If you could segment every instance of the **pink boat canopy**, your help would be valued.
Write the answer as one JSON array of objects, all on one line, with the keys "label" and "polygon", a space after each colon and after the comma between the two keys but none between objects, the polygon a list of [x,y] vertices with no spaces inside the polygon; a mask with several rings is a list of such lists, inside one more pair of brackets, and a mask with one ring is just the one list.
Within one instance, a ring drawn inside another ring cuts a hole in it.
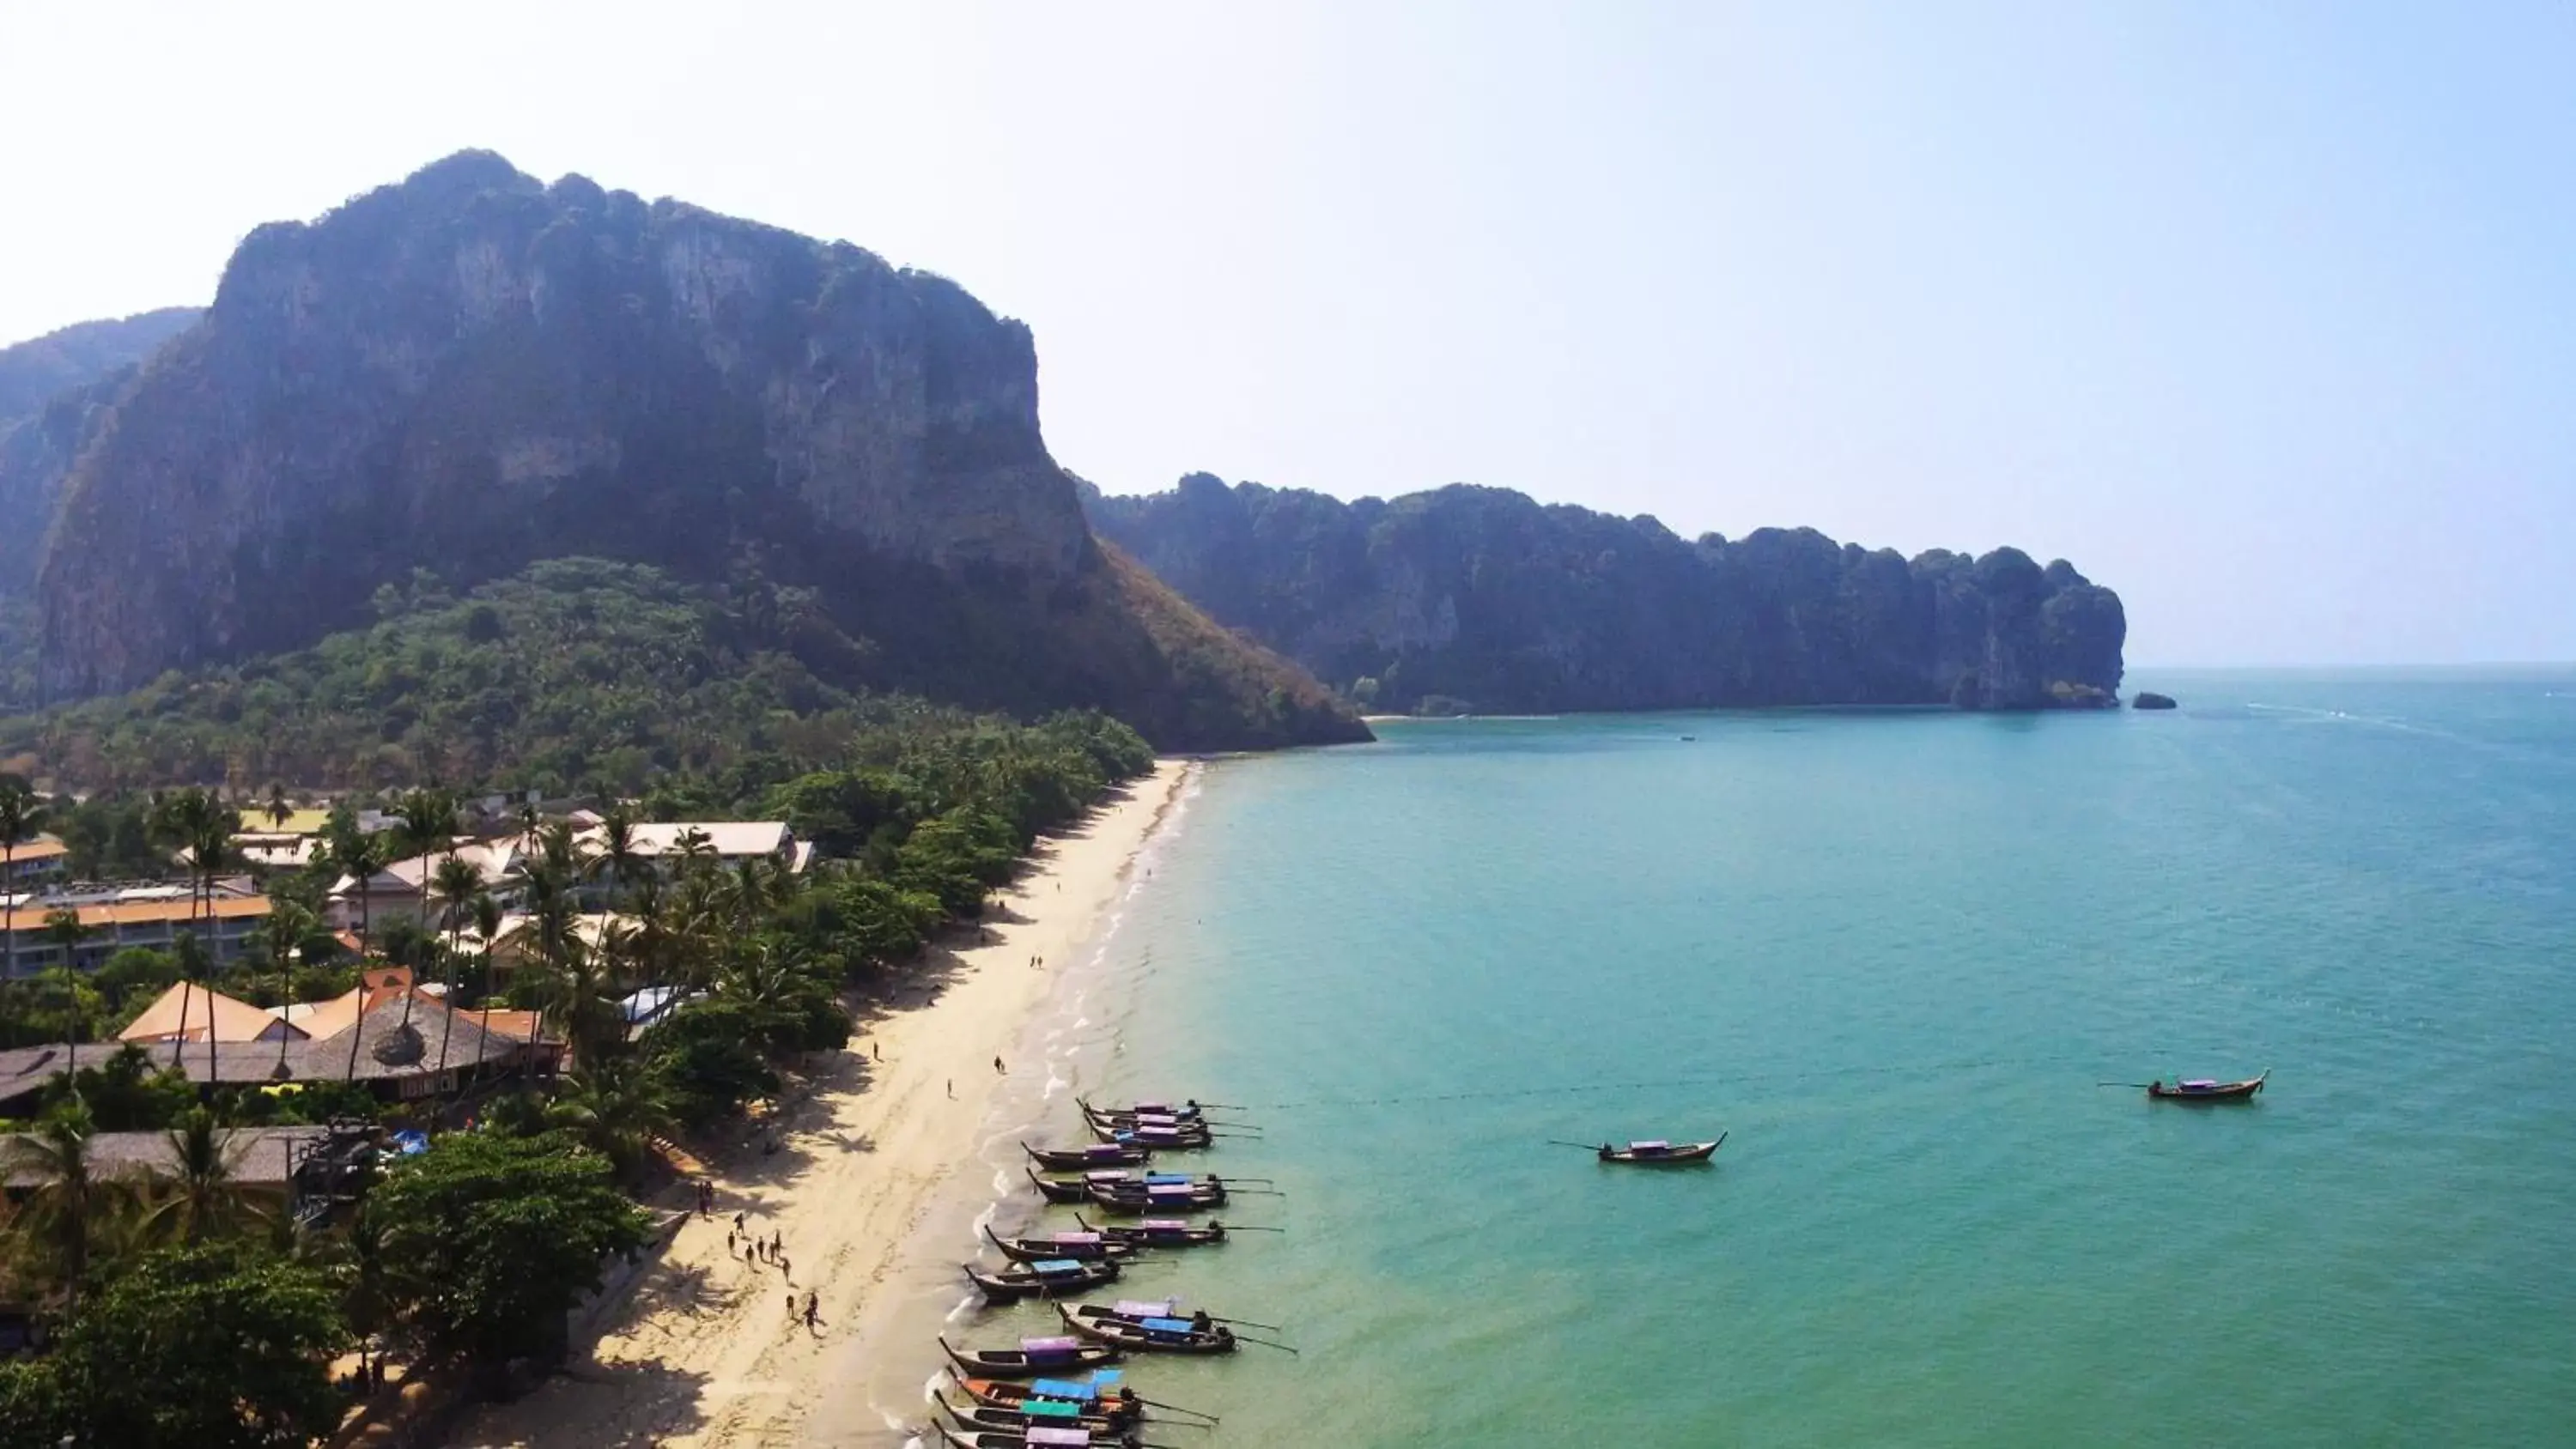
[{"label": "pink boat canopy", "polygon": [[1171,1219],[1144,1219],[1141,1224],[1144,1229],[1159,1231],[1179,1231],[1188,1229],[1189,1225],[1185,1220]]},{"label": "pink boat canopy", "polygon": [[1052,1355],[1073,1353],[1079,1346],[1079,1339],[1069,1336],[1048,1336],[1044,1337],[1024,1338],[1021,1342],[1021,1349],[1029,1355]]},{"label": "pink boat canopy", "polygon": [[1177,1312],[1177,1300],[1148,1301],[1122,1300],[1115,1304],[1115,1312],[1120,1316],[1134,1318],[1153,1318],[1174,1316]]},{"label": "pink boat canopy", "polygon": [[1053,1236],[1053,1241],[1062,1244],[1097,1245],[1103,1240],[1098,1232],[1061,1232]]},{"label": "pink boat canopy", "polygon": [[1089,1431],[1056,1427],[1032,1427],[1025,1434],[1023,1442],[1030,1445],[1061,1446],[1089,1446],[1094,1442]]}]

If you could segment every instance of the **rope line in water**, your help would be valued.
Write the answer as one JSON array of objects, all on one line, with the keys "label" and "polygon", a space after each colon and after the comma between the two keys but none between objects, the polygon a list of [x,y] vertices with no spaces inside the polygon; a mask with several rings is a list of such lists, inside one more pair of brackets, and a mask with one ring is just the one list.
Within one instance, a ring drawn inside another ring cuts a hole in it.
[{"label": "rope line in water", "polygon": [[2093,1058],[1989,1059],[1945,1063],[1840,1067],[1788,1072],[1698,1074],[1657,1079],[1376,1097],[1320,1099],[1262,1104],[1253,1110],[1278,1111],[1347,1106],[1388,1106],[1575,1095],[1598,1092],[1731,1083],[1742,1084],[1863,1076],[1929,1076],[1998,1067],[2043,1068],[2076,1065]]}]

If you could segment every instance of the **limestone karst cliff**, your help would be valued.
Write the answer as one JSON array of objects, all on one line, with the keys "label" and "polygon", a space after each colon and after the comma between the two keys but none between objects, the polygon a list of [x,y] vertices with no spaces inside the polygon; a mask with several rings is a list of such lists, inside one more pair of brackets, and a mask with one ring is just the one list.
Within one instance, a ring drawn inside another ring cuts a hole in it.
[{"label": "limestone karst cliff", "polygon": [[544,185],[489,153],[462,152],[311,222],[264,225],[241,243],[204,318],[163,347],[120,393],[71,468],[40,566],[43,685],[57,699],[126,690],[173,669],[290,648],[365,619],[375,591],[424,568],[457,585],[506,575],[539,558],[603,554],[715,579],[747,569],[819,591],[840,623],[873,646],[870,683],[924,689],[973,705],[1030,710],[1081,704],[1113,708],[1165,746],[1245,746],[1359,736],[1357,723],[1293,667],[1213,627],[1093,542],[1074,488],[1043,444],[1032,337],[942,277],[894,267],[867,251],[566,178]]},{"label": "limestone karst cliff", "polygon": [[1952,704],[1984,710],[2113,704],[2121,676],[2125,621],[2119,598],[2061,561],[2043,567],[2012,547],[1976,556],[1937,550],[1913,557],[1837,543],[1812,530],[1761,529],[1741,539],[1682,539],[1651,518],[1623,519],[1569,506],[1543,506],[1509,490],[1455,486],[1395,499],[1346,503],[1311,492],[1226,483],[1201,473],[1165,493],[1140,497],[1088,496],[1093,525],[1221,622],[1243,629],[1381,711],[1466,707],[1487,711],[1623,710],[1711,706]]}]

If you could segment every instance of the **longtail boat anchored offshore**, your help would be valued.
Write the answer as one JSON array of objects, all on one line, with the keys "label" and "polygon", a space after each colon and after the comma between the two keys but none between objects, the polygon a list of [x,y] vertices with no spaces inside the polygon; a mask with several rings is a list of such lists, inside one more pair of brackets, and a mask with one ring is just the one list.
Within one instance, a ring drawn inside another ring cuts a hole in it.
[{"label": "longtail boat anchored offshore", "polygon": [[1596,1150],[1600,1162],[1645,1165],[1707,1162],[1725,1139],[1726,1133],[1716,1140],[1677,1144],[1661,1139],[1631,1141],[1623,1148],[1604,1143]]},{"label": "longtail boat anchored offshore", "polygon": [[1138,1430],[1134,1421],[1116,1422],[1101,1416],[1080,1414],[1074,1405],[1039,1400],[1027,1408],[1002,1408],[975,1403],[961,1406],[943,1398],[933,1399],[959,1429],[970,1433],[1007,1434],[1017,1444],[1034,1431],[1073,1430],[1090,1436],[1090,1442],[1129,1440]]},{"label": "longtail boat anchored offshore", "polygon": [[2150,1099],[2193,1102],[2248,1102],[2262,1090],[2268,1077],[2268,1070],[2254,1078],[2224,1083],[2213,1079],[2186,1079],[2167,1085],[2160,1078],[2147,1084],[2146,1091]]}]

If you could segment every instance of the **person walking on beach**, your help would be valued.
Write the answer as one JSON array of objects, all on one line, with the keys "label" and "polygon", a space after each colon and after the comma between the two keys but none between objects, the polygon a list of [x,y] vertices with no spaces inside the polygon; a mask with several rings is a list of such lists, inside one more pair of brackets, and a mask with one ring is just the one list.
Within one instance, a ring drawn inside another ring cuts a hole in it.
[{"label": "person walking on beach", "polygon": [[993,1064],[998,1075],[1006,1075],[1006,1069],[1002,1058],[997,1054]]},{"label": "person walking on beach", "polygon": [[733,1228],[738,1233],[745,1231],[746,1225],[746,1212],[738,1211],[733,1220]]},{"label": "person walking on beach", "polygon": [[796,1294],[790,1289],[785,1295],[787,1315],[792,1323],[797,1315]]},{"label": "person walking on beach", "polygon": [[775,1259],[782,1272],[782,1279],[792,1284],[792,1270],[787,1256],[781,1251]]},{"label": "person walking on beach", "polygon": [[[818,1294],[808,1291],[804,1312],[805,1323],[810,1332],[818,1327]],[[792,1292],[790,1298],[791,1304],[793,1297]]]},{"label": "person walking on beach", "polygon": [[953,1079],[948,1079],[946,1083],[946,1089],[947,1095],[950,1100],[954,1100]]}]

